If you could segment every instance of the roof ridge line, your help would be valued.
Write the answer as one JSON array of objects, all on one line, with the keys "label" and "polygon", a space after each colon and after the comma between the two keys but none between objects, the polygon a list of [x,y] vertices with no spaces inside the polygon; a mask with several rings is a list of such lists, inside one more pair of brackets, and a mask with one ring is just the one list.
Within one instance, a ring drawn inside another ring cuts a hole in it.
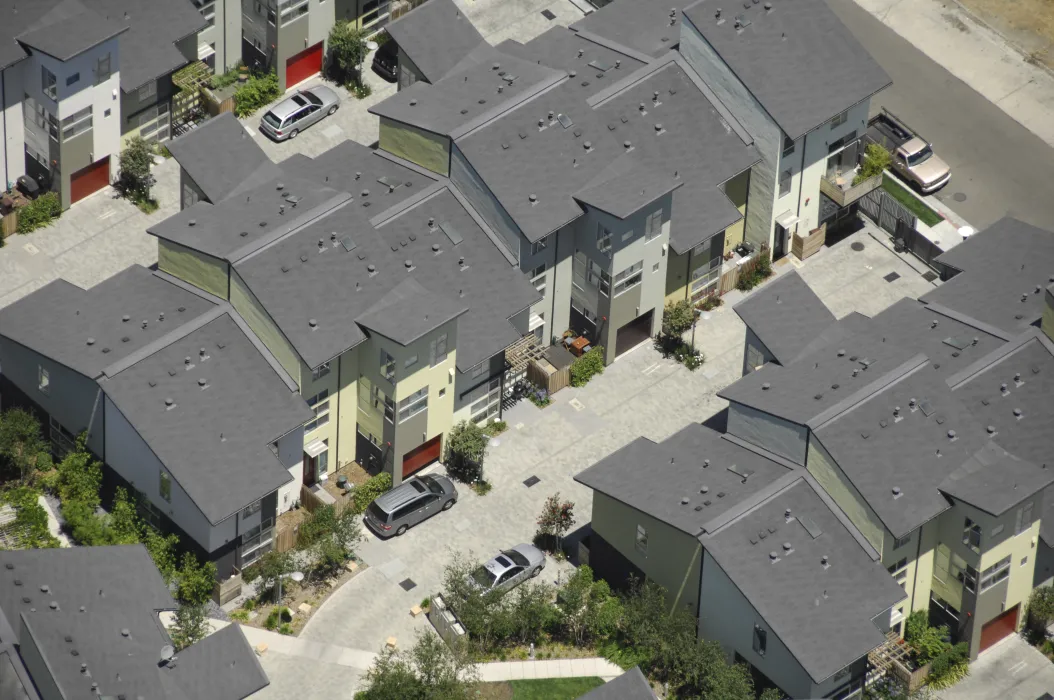
[{"label": "roof ridge line", "polygon": [[875,380],[859,389],[837,403],[805,422],[805,426],[812,432],[816,432],[841,415],[854,408],[868,398],[912,374],[930,360],[924,353],[918,353],[907,361],[881,375]]},{"label": "roof ridge line", "polygon": [[337,195],[310,210],[293,221],[289,229],[277,235],[271,234],[261,239],[248,244],[232,252],[226,257],[226,261],[233,266],[246,261],[276,244],[300,232],[309,226],[351,203],[355,198],[347,192],[338,191]]},{"label": "roof ridge line", "polygon": [[538,89],[528,92],[520,93],[500,103],[469,121],[448,132],[446,136],[453,142],[470,135],[477,130],[483,128],[493,121],[514,111],[526,103],[559,86],[569,79],[569,74],[562,70],[549,68],[558,75],[547,80],[540,81],[535,85],[542,85]]},{"label": "roof ridge line", "polygon": [[736,506],[702,524],[702,534],[715,535],[720,531],[753,512],[781,492],[791,487],[801,479],[804,469],[799,467],[781,476],[775,481],[736,504]]},{"label": "roof ridge line", "polygon": [[1010,341],[1016,337],[995,326],[978,320],[966,314],[956,311],[938,303],[930,303],[919,297],[917,301],[922,303],[924,307],[930,308],[935,312],[946,317],[964,324],[999,338],[1005,341]]},{"label": "roof ridge line", "polygon": [[671,51],[656,59],[651,59],[624,77],[586,98],[587,105],[594,110],[602,106],[606,102],[612,99],[632,85],[640,81],[646,76],[651,76],[666,68],[672,63],[676,63],[675,56],[677,52]]},{"label": "roof ridge line", "polygon": [[198,316],[185,322],[158,338],[118,361],[113,363],[102,370],[101,374],[93,379],[100,381],[104,378],[111,378],[140,362],[220,317],[227,312],[226,303],[220,304]]},{"label": "roof ridge line", "polygon": [[1041,329],[1032,328],[981,357],[963,369],[947,378],[946,382],[952,391],[976,376],[989,366],[1023,349],[1032,340],[1039,342],[1050,354],[1054,356],[1054,342]]},{"label": "roof ridge line", "polygon": [[578,29],[569,26],[566,28],[584,39],[603,47],[617,52],[646,64],[650,63],[655,60],[652,56],[621,44],[617,42],[590,31]]}]

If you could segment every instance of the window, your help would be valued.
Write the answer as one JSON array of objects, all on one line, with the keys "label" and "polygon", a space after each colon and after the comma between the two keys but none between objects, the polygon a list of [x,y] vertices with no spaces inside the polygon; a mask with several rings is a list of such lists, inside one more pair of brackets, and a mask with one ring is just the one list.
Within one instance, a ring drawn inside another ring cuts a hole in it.
[{"label": "window", "polygon": [[276,26],[276,15],[274,10],[268,9],[267,16],[268,21],[271,26]]},{"label": "window", "polygon": [[215,0],[193,0],[194,4],[199,8],[199,11],[206,21],[208,26],[213,26],[215,18]]},{"label": "window", "polygon": [[85,108],[63,119],[62,120],[62,140],[64,141],[91,130],[93,125],[92,106],[90,105]]},{"label": "window", "polygon": [[470,408],[471,421],[478,424],[498,414],[500,406],[501,390],[501,377],[496,377],[491,380],[486,388],[487,393],[473,403]]},{"label": "window", "polygon": [[646,529],[642,526],[638,524],[636,528],[635,548],[640,552],[646,555],[648,546],[648,535]]},{"label": "window", "polygon": [[1011,555],[1008,555],[983,571],[981,577],[980,592],[984,592],[1004,580],[1008,578],[1011,561]]},{"label": "window", "polygon": [[49,371],[38,364],[38,389],[45,394],[50,394],[50,382]]},{"label": "window", "polygon": [[403,422],[413,416],[423,411],[427,408],[428,392],[428,387],[426,386],[402,400],[398,404],[399,423]]},{"label": "window", "polygon": [[540,265],[530,272],[530,279],[531,283],[539,293],[544,294],[547,280],[545,276],[546,268],[546,264]]},{"label": "window", "polygon": [[171,503],[171,476],[166,471],[162,470],[160,473],[159,490],[160,496],[167,502]]},{"label": "window", "polygon": [[57,91],[56,76],[50,71],[46,67],[42,66],[42,92],[53,100],[57,99]]},{"label": "window", "polygon": [[95,84],[98,85],[110,78],[111,74],[111,56],[108,52],[106,55],[99,58],[97,62],[95,77]]},{"label": "window", "polygon": [[433,367],[445,361],[447,357],[447,347],[448,337],[446,333],[443,333],[430,343],[430,366]]},{"label": "window", "polygon": [[907,575],[907,558],[905,557],[889,567],[887,569],[896,582],[900,584],[902,588],[905,587]]},{"label": "window", "polygon": [[652,272],[654,273],[659,271],[660,267],[660,264],[661,263],[657,262],[653,264],[652,268]]},{"label": "window", "polygon": [[309,0],[279,0],[279,9],[283,24],[296,19],[308,13],[309,9]]},{"label": "window", "polygon": [[138,100],[141,102],[146,100],[156,95],[156,81],[152,81],[138,88]]},{"label": "window", "polygon": [[795,141],[785,134],[783,141],[782,157],[786,158],[793,154],[795,147]]},{"label": "window", "polygon": [[532,243],[531,254],[536,255],[547,247],[547,237],[543,237],[543,238],[539,240]]},{"label": "window", "polygon": [[244,520],[249,518],[260,511],[262,504],[262,500],[258,500],[248,506],[242,511],[241,518]]},{"label": "window", "polygon": [[111,110],[112,109],[108,108],[104,110],[104,117],[108,118],[109,117],[111,116]]},{"label": "window", "polygon": [[962,542],[968,546],[976,553],[980,553],[981,537],[981,530],[980,525],[976,523],[969,518],[965,518]]},{"label": "window", "polygon": [[395,377],[395,359],[384,350],[380,349],[380,369],[381,375],[390,381],[394,381]]},{"label": "window", "polygon": [[598,224],[598,227],[596,237],[598,250],[603,253],[607,253],[611,251],[611,231],[606,228],[601,224]]},{"label": "window", "polygon": [[80,78],[79,71],[67,77],[66,82],[66,86],[70,86],[78,82]]},{"label": "window", "polygon": [[330,362],[325,362],[317,368],[312,371],[312,380],[316,381],[330,373]]},{"label": "window", "polygon": [[645,232],[645,241],[649,242],[659,236],[662,231],[662,222],[663,212],[661,209],[649,215],[646,221]]},{"label": "window", "polygon": [[957,579],[961,582],[966,589],[971,592],[976,592],[978,575],[976,569],[970,565],[953,553],[952,567]]},{"label": "window", "polygon": [[404,362],[404,369],[410,368],[418,362],[418,355],[415,354],[407,358]]},{"label": "window", "polygon": [[782,197],[790,193],[791,187],[792,173],[792,169],[787,169],[781,172],[779,182],[779,196]]},{"label": "window", "polygon": [[627,230],[621,234],[620,238],[623,243],[629,240],[633,237],[633,230]]},{"label": "window", "polygon": [[314,412],[315,418],[305,423],[304,427],[305,433],[312,431],[329,423],[329,394],[328,389],[324,389],[317,394],[307,399],[307,404]]},{"label": "window", "polygon": [[1027,556],[1022,558],[1020,562],[1020,566],[1024,566],[1027,565],[1028,561],[1028,557]]},{"label": "window", "polygon": [[614,279],[614,295],[617,296],[640,284],[642,280],[642,272],[643,262],[639,261],[617,274]]},{"label": "window", "polygon": [[911,534],[909,534],[902,538],[895,538],[893,546],[894,549],[898,549],[910,544],[911,540]]},{"label": "window", "polygon": [[761,656],[765,656],[767,648],[767,631],[763,629],[760,625],[755,624],[753,630],[753,650]]},{"label": "window", "polygon": [[846,123],[848,116],[848,111],[844,111],[833,118],[830,123],[830,128],[834,128],[843,124]]},{"label": "window", "polygon": [[1017,511],[1016,519],[1015,536],[1030,529],[1032,521],[1033,502],[1029,502]]},{"label": "window", "polygon": [[395,412],[395,402],[376,386],[374,386],[372,392],[372,406],[379,411],[383,405],[384,418],[390,422],[394,422]]},{"label": "window", "polygon": [[1005,528],[1004,524],[1000,524],[994,527],[993,527],[990,533],[990,538],[995,538],[1003,532]]}]

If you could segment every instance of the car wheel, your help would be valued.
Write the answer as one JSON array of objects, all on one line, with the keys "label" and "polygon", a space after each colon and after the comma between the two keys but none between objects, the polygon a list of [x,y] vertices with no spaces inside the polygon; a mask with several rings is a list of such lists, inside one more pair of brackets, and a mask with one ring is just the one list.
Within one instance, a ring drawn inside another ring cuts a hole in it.
[{"label": "car wheel", "polygon": [[404,524],[404,525],[400,526],[396,531],[395,536],[400,536],[404,534],[407,530],[408,526]]},{"label": "car wheel", "polygon": [[331,107],[327,113],[327,115],[333,115],[337,110],[339,105],[335,105]]},{"label": "car wheel", "polygon": [[542,566],[538,566],[533,569],[531,573],[531,578],[537,577],[539,575],[543,568]]},{"label": "car wheel", "polygon": [[456,500],[452,499],[446,502],[442,507],[443,512],[444,511],[449,510],[456,502]]},{"label": "car wheel", "polygon": [[291,140],[296,138],[299,132],[299,130],[297,129],[293,129],[289,134],[288,138]]}]

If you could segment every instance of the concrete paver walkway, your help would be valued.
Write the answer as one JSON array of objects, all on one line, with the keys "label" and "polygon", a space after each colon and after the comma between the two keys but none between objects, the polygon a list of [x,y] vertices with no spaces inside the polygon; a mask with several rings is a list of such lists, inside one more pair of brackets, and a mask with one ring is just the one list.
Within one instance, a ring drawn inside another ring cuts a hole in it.
[{"label": "concrete paver walkway", "polygon": [[621,675],[624,671],[621,667],[603,658],[531,660],[483,663],[479,667],[479,679],[483,682],[494,682],[511,680],[580,677],[597,677],[608,679]]}]

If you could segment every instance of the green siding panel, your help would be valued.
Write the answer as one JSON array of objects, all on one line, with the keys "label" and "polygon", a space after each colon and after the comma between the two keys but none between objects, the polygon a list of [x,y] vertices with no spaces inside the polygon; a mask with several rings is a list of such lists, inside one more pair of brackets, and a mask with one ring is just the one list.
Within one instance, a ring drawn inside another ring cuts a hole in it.
[{"label": "green siding panel", "polygon": [[236,272],[231,270],[230,303],[238,311],[249,326],[300,387],[302,383],[300,374],[301,360],[292,346]]},{"label": "green siding panel", "polygon": [[886,529],[878,517],[841,470],[835,461],[815,438],[809,441],[807,469],[878,552],[881,556],[885,539]]},{"label": "green siding panel", "polygon": [[445,176],[449,175],[449,138],[406,124],[382,118],[380,123],[379,144],[381,149]]},{"label": "green siding panel", "polygon": [[198,252],[174,242],[158,240],[158,268],[205,291],[225,299],[228,297],[228,264],[223,260]]}]

